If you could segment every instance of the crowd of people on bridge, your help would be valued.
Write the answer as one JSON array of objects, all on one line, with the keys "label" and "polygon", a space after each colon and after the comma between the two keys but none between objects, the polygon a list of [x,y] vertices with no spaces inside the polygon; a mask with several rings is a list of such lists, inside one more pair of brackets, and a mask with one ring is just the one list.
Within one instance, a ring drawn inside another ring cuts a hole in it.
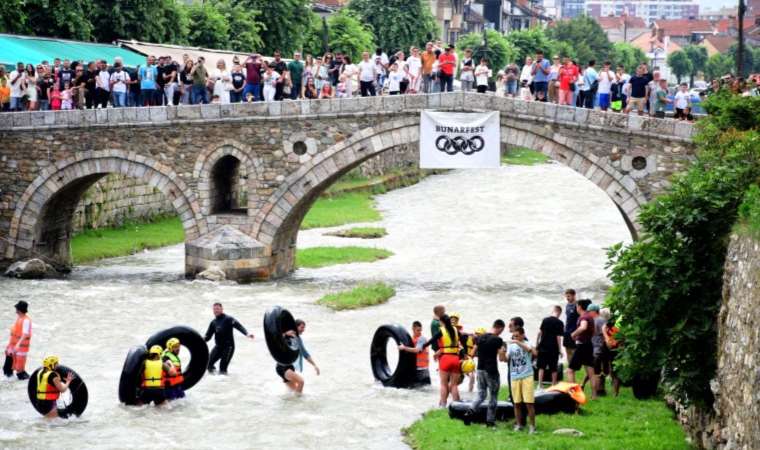
[{"label": "crowd of people on bridge", "polygon": [[[127,67],[121,59],[84,62],[58,58],[33,64],[20,63],[9,73],[0,65],[0,107],[4,111],[90,109],[95,108],[273,101],[448,92],[458,89],[558,104],[628,113],[633,111],[662,118],[671,103],[676,119],[691,120],[692,97],[685,82],[672,91],[656,67],[652,71],[644,62],[630,75],[623,66],[591,60],[582,66],[577,62],[557,55],[549,56],[538,50],[520,65],[513,62],[502,68],[493,68],[487,59],[476,59],[468,47],[459,54],[453,46],[437,42],[427,42],[424,48],[411,47],[408,53],[401,51],[389,55],[381,49],[363,52],[359,61],[339,51],[318,56],[295,54],[287,62],[278,51],[270,58],[255,53],[243,58],[234,56],[231,67],[221,58],[210,68],[203,57],[193,58],[186,54],[178,61],[169,56],[147,56],[145,66]],[[760,74],[746,80],[729,76],[711,82],[707,94],[726,87],[739,95],[759,96]]]}]

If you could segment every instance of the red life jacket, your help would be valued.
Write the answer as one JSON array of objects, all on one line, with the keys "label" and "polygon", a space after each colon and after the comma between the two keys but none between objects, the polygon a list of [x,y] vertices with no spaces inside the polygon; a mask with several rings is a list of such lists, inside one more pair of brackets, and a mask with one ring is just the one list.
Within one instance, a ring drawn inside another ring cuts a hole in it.
[{"label": "red life jacket", "polygon": [[[419,369],[427,369],[429,366],[429,356],[427,346],[420,352],[416,353],[416,367]],[[414,338],[413,336],[412,341],[416,349],[419,338]]]},{"label": "red life jacket", "polygon": [[[8,346],[8,350],[14,350],[16,345],[19,344],[19,350],[14,353],[18,356],[25,356],[29,351],[32,332],[31,319],[26,315],[18,317],[10,330],[10,338]],[[23,338],[23,322],[28,319],[30,324],[29,333],[27,337]]]}]

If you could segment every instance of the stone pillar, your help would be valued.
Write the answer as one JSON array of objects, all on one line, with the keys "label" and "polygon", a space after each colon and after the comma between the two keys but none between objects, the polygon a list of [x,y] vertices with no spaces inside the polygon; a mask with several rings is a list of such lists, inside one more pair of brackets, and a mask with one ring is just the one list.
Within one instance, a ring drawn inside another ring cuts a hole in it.
[{"label": "stone pillar", "polygon": [[267,280],[270,278],[270,259],[268,250],[266,246],[230,225],[224,225],[193,241],[186,243],[186,276],[191,278],[208,269],[217,269],[223,271],[227,279],[244,283],[247,282]]}]

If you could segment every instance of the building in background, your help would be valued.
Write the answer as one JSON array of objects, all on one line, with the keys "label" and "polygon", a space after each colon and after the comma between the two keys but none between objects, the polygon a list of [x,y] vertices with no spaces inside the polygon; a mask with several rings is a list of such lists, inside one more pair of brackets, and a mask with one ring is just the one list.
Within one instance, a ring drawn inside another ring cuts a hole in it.
[{"label": "building in background", "polygon": [[484,5],[473,0],[429,0],[432,15],[438,24],[441,33],[438,38],[445,43],[455,43],[461,35],[473,32],[481,32],[486,25],[487,20],[483,17]]},{"label": "building in background", "polygon": [[623,16],[607,17],[597,17],[596,20],[607,35],[609,40],[614,43],[621,42],[629,42],[643,34],[649,34],[650,30],[643,18],[624,15]]},{"label": "building in background", "polygon": [[[554,18],[546,13],[543,2],[548,0],[481,0],[473,2],[474,6],[482,5],[482,15],[485,19],[487,26],[502,33],[534,27],[542,27]],[[554,0],[550,0],[552,7],[556,10]]]},{"label": "building in background", "polygon": [[712,22],[724,19],[737,18],[737,9],[734,5],[734,7],[725,7],[714,9],[707,9],[701,10],[698,18],[701,20],[707,20]]},{"label": "building in background", "polygon": [[560,14],[559,18],[563,19],[568,18],[570,19],[576,17],[586,14],[586,8],[587,0],[559,0],[560,4]]},{"label": "building in background", "polygon": [[676,19],[678,20],[655,20],[652,24],[652,33],[661,36],[666,36],[672,41],[683,47],[690,44],[696,44],[701,43],[705,36],[716,34],[718,33],[711,22],[703,20]]},{"label": "building in background", "polygon": [[585,4],[584,13],[592,17],[621,16],[625,14],[643,19],[649,24],[656,20],[663,19],[696,19],[699,14],[699,3],[695,0],[586,0]]}]

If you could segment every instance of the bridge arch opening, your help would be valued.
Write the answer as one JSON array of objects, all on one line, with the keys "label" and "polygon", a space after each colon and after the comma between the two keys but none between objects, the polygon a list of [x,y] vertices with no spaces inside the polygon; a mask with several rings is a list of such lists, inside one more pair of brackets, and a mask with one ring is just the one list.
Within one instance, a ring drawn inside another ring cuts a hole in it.
[{"label": "bridge arch opening", "polygon": [[[342,176],[372,157],[401,145],[419,145],[419,125],[416,116],[397,120],[358,133],[326,150],[311,161],[305,163],[298,172],[291,174],[266,202],[267,207],[262,209],[256,220],[257,226],[253,235],[261,242],[270,246],[272,255],[271,272],[274,277],[287,275],[294,268],[296,241],[301,221],[322,192]],[[618,173],[609,160],[586,154],[573,148],[566,142],[559,142],[551,138],[520,129],[508,128],[502,125],[502,148],[519,145],[542,153],[582,175],[604,191],[620,211],[632,237],[636,240],[638,233],[636,219],[640,207],[646,200],[631,177]]]},{"label": "bridge arch opening", "polygon": [[[133,195],[141,197],[133,204],[129,204],[126,197],[120,199],[100,199],[114,208],[122,208],[121,214],[137,215],[133,208],[141,206],[140,201],[156,201],[162,205],[164,213],[177,215],[182,223],[185,239],[195,239],[205,227],[205,221],[201,221],[197,202],[186,185],[169,169],[156,161],[118,151],[93,152],[91,158],[71,158],[58,162],[42,171],[35,181],[31,183],[19,201],[12,221],[9,238],[15,245],[9,247],[6,256],[14,259],[42,258],[60,270],[69,270],[73,264],[71,249],[72,238],[79,230],[77,226],[91,226],[90,220],[97,222],[102,211],[88,211],[86,202],[82,201],[88,191],[99,182],[130,183],[107,188],[99,187],[107,197],[123,186]],[[110,219],[120,221],[117,212]],[[89,215],[88,220],[83,220],[82,215]]]},{"label": "bridge arch opening", "polygon": [[223,156],[216,161],[212,167],[210,177],[210,192],[211,214],[247,214],[248,195],[247,190],[247,185],[248,175],[245,167],[237,157],[230,154]]}]

